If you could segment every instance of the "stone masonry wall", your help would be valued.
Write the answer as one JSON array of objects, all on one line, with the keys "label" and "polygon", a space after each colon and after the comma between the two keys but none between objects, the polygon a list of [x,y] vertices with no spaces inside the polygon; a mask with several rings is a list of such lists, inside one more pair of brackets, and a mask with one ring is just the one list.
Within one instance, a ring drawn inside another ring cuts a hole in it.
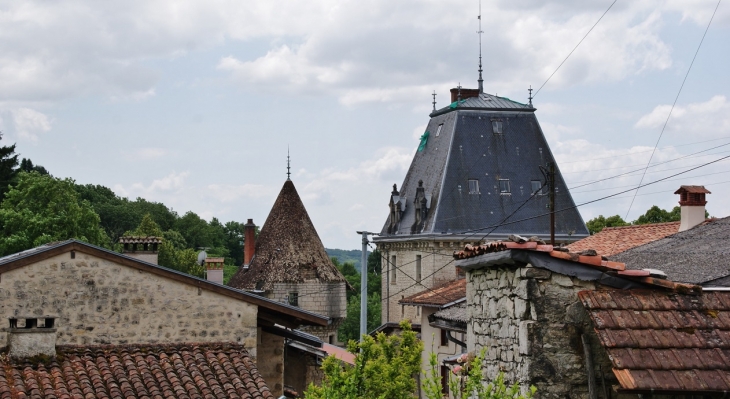
[{"label": "stone masonry wall", "polygon": [[[283,395],[284,383],[284,338],[270,333],[265,332],[260,329],[258,331],[258,351],[261,361],[256,363],[258,370],[262,377],[266,382],[273,395],[277,398]],[[293,367],[301,367],[301,365],[290,365]]]},{"label": "stone masonry wall", "polygon": [[589,318],[577,295],[579,291],[596,289],[595,284],[527,265],[519,268],[507,268],[483,269],[467,272],[467,304],[470,321],[468,325],[468,350],[478,352],[483,348],[488,348],[485,363],[485,378],[490,381],[503,370],[507,382],[519,382],[524,388],[535,384],[540,398],[587,398],[588,392],[584,353],[581,335],[587,333],[597,378],[601,379],[600,366],[609,387],[616,383],[608,357],[600,347]]},{"label": "stone masonry wall", "polygon": [[[421,317],[414,306],[402,306],[397,302],[405,297],[421,292],[444,282],[451,281],[457,278],[456,269],[453,263],[453,251],[463,249],[465,242],[412,241],[408,242],[385,243],[381,242],[376,245],[381,252],[382,269],[381,282],[382,314],[381,319],[382,323],[391,322],[397,323],[404,319],[408,319],[415,323],[419,322]],[[421,255],[421,282],[416,284],[416,261],[417,255]],[[396,281],[392,281],[392,255],[396,255]]]},{"label": "stone masonry wall", "polygon": [[[74,260],[68,252],[0,275],[0,322],[6,323],[9,316],[47,315],[56,316],[57,344],[113,344],[171,342],[236,342],[244,344],[252,356],[256,357],[256,338],[257,306],[229,297],[102,259],[76,251]],[[0,346],[4,346],[7,341],[6,333],[0,329]]]},{"label": "stone masonry wall", "polygon": [[303,283],[280,283],[274,284],[274,288],[269,295],[269,298],[280,302],[287,303],[289,294],[293,292],[298,292],[298,306],[299,308],[333,318],[332,323],[328,326],[323,327],[315,326],[305,326],[301,327],[302,330],[314,335],[326,342],[336,344],[337,342],[337,330],[341,322],[347,316],[347,311],[346,286],[344,282],[325,283],[315,282],[307,282]]}]

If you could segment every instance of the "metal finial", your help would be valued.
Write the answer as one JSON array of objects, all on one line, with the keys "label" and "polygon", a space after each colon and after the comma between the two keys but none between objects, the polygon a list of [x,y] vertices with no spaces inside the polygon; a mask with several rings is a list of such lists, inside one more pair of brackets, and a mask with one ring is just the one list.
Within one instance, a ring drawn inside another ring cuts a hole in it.
[{"label": "metal finial", "polygon": [[479,13],[478,17],[479,23],[479,29],[477,32],[479,36],[479,70],[478,89],[480,94],[484,93],[483,92],[483,88],[482,67],[482,45],[481,38],[483,32],[481,26],[481,0],[479,2]]},{"label": "metal finial", "polygon": [[529,104],[532,108],[532,98],[533,100],[532,91],[531,84],[528,90],[529,94],[528,101],[529,99]]},{"label": "metal finial", "polygon": [[287,181],[290,181],[290,162],[289,147],[287,150]]},{"label": "metal finial", "polygon": [[458,90],[457,101],[461,101],[461,88],[460,81],[457,87]]},{"label": "metal finial", "polygon": [[436,109],[436,95],[437,95],[435,91],[435,89],[432,94],[433,98],[433,103],[432,101],[433,107],[433,111],[437,110]]}]

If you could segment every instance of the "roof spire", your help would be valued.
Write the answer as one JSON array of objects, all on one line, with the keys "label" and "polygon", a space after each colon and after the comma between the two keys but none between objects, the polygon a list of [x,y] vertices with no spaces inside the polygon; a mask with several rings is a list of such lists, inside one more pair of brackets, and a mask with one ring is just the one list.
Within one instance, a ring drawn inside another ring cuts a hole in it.
[{"label": "roof spire", "polygon": [[432,94],[433,98],[433,103],[432,101],[433,107],[433,111],[436,111],[436,100],[435,100],[437,93],[436,95],[435,89]]},{"label": "roof spire", "polygon": [[530,85],[528,90],[529,94],[528,101],[529,99],[529,106],[532,107],[532,98],[533,100],[532,92],[533,90]]},{"label": "roof spire", "polygon": [[458,92],[457,101],[461,101],[461,88],[460,81],[457,87],[458,88]]},{"label": "roof spire", "polygon": [[483,32],[481,28],[481,0],[479,0],[479,13],[478,17],[479,23],[479,29],[477,32],[479,36],[479,70],[478,89],[480,94],[484,93],[483,89],[482,66],[482,47],[481,38]]},{"label": "roof spire", "polygon": [[290,181],[290,163],[289,146],[287,149],[287,181]]}]

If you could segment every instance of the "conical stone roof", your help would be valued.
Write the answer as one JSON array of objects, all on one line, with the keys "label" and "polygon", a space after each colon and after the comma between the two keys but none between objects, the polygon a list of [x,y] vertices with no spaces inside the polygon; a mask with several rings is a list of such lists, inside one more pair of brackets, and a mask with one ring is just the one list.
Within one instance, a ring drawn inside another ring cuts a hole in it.
[{"label": "conical stone roof", "polygon": [[236,288],[251,290],[271,290],[274,283],[329,282],[345,282],[345,279],[330,259],[291,180],[286,180],[261,230],[255,246],[254,256],[248,269],[241,268],[230,280],[229,285]]}]

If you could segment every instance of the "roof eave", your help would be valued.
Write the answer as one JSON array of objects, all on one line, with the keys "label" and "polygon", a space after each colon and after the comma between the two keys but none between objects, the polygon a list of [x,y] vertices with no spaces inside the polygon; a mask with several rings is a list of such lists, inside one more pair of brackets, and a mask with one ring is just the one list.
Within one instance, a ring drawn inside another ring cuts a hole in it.
[{"label": "roof eave", "polygon": [[494,108],[472,107],[461,107],[453,108],[447,107],[432,112],[429,115],[431,118],[451,112],[463,110],[489,111],[494,112],[529,112],[534,113],[537,109],[533,107],[513,108],[500,108],[496,107]]}]

